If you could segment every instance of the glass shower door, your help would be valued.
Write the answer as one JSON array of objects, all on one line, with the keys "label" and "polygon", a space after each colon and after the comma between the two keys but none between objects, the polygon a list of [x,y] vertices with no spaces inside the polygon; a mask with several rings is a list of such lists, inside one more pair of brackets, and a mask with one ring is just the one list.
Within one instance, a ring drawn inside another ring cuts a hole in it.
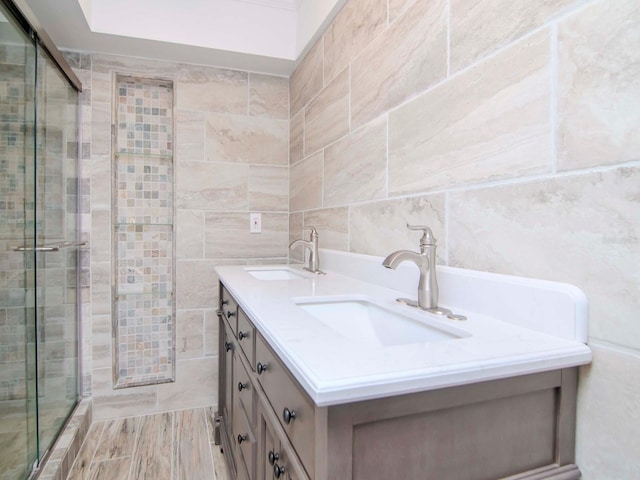
[{"label": "glass shower door", "polygon": [[0,480],[26,479],[38,457],[37,430],[37,393],[36,389],[34,281],[35,277],[34,192],[34,120],[35,62],[36,50],[33,42],[13,20],[4,5],[0,4],[0,249]]}]

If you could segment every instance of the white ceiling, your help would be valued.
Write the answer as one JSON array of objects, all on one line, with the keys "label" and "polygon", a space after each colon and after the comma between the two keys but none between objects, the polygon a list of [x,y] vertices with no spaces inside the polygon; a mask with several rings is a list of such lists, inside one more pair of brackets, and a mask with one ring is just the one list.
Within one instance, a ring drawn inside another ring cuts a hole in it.
[{"label": "white ceiling", "polygon": [[54,0],[25,0],[58,48],[152,58],[170,61],[210,65],[289,76],[301,57],[347,0]]}]

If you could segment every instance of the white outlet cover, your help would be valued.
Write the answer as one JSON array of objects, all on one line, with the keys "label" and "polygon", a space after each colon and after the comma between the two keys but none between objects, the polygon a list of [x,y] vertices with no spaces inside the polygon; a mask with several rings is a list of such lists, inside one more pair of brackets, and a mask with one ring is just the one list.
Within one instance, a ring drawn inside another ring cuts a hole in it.
[{"label": "white outlet cover", "polygon": [[250,233],[261,233],[261,213],[250,213]]}]

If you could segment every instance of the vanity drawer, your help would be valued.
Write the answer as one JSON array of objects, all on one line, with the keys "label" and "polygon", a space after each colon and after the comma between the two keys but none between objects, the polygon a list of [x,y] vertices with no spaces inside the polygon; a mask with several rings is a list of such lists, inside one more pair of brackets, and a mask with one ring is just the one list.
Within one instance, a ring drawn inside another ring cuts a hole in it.
[{"label": "vanity drawer", "polygon": [[238,307],[236,302],[226,288],[221,283],[220,298],[220,310],[223,316],[229,324],[234,334],[236,333],[237,329],[237,315]]},{"label": "vanity drawer", "polygon": [[286,433],[292,445],[308,472],[313,472],[315,467],[315,410],[314,403],[298,385],[294,378],[267,345],[265,341],[260,335],[256,335],[256,370],[257,376],[279,421]]},{"label": "vanity drawer", "polygon": [[233,367],[233,372],[234,384],[231,388],[235,389],[235,394],[240,401],[242,408],[244,408],[246,416],[249,421],[250,426],[253,430],[255,426],[254,403],[254,389],[249,376],[242,362],[236,358]]},{"label": "vanity drawer", "polygon": [[249,423],[242,408],[235,408],[233,414],[233,436],[232,441],[236,453],[238,477],[243,477],[242,469],[246,468],[248,478],[253,478],[253,472],[254,450],[256,443],[256,438],[253,431],[249,425]]},{"label": "vanity drawer", "polygon": [[238,308],[237,333],[238,343],[241,349],[252,369],[255,367],[255,328],[242,309]]}]

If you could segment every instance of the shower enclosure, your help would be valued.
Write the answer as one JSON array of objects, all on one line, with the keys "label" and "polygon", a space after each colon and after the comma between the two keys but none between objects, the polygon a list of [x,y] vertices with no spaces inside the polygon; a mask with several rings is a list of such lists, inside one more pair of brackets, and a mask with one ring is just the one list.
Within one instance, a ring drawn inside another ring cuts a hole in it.
[{"label": "shower enclosure", "polygon": [[27,479],[52,445],[78,400],[78,261],[79,257],[78,224],[78,92],[47,46],[48,36],[44,39],[22,7],[15,7],[19,2],[0,0],[0,378],[0,480]]}]

